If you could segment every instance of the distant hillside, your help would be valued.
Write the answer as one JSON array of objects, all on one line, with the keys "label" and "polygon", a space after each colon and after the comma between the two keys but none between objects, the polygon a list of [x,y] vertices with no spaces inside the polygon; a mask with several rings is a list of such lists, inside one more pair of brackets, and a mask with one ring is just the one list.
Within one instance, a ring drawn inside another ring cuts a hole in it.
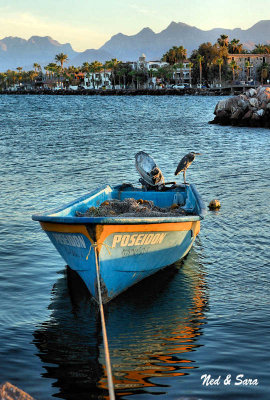
[{"label": "distant hillside", "polygon": [[8,69],[16,69],[16,67],[32,68],[33,63],[37,62],[44,65],[50,62],[53,62],[56,54],[62,52],[66,54],[70,57],[72,57],[76,54],[69,43],[65,44],[61,44],[50,37],[45,37],[33,36],[28,40],[23,39],[16,37],[7,37],[1,40],[0,41],[0,70],[2,71]]},{"label": "distant hillside", "polygon": [[247,49],[252,49],[256,43],[270,43],[270,20],[265,20],[257,23],[247,30],[243,30],[238,28],[232,30],[223,28],[216,28],[208,31],[204,31],[192,26],[182,23],[171,22],[167,28],[158,33],[153,32],[150,28],[145,28],[135,35],[128,36],[121,33],[115,35],[99,49],[89,49],[83,52],[78,52],[74,51],[70,43],[62,44],[48,36],[44,37],[34,36],[27,40],[16,37],[6,37],[0,41],[0,71],[4,71],[8,69],[15,69],[20,66],[26,69],[32,69],[33,63],[37,62],[43,66],[54,61],[55,55],[62,52],[68,55],[69,61],[67,65],[73,65],[78,66],[86,61],[90,62],[96,60],[103,62],[114,57],[120,60],[125,61],[137,60],[142,53],[145,53],[148,60],[160,59],[163,54],[171,47],[175,45],[179,46],[182,45],[187,49],[189,54],[202,43],[209,41],[213,44],[221,34],[227,34],[230,39],[236,38],[240,40]]},{"label": "distant hillside", "polygon": [[113,56],[108,52],[104,50],[89,49],[85,51],[76,53],[75,51],[76,56],[70,59],[70,60],[69,64],[72,65],[77,66],[81,65],[85,62],[91,62],[96,60],[102,62],[104,62],[113,58]]},{"label": "distant hillside", "polygon": [[167,50],[174,45],[178,46],[183,45],[187,50],[189,54],[203,42],[209,42],[214,43],[221,34],[226,34],[231,39],[235,38],[239,39],[247,49],[252,49],[256,43],[270,43],[270,20],[259,22],[247,30],[243,30],[238,28],[232,30],[223,28],[216,28],[208,31],[204,31],[180,22],[179,23],[173,22],[165,29],[159,33],[154,33],[150,28],[145,28],[135,35],[131,36],[124,35],[120,33],[114,36],[100,48],[112,54],[117,58],[123,60],[129,60],[136,59],[144,52],[148,60],[160,59]]}]

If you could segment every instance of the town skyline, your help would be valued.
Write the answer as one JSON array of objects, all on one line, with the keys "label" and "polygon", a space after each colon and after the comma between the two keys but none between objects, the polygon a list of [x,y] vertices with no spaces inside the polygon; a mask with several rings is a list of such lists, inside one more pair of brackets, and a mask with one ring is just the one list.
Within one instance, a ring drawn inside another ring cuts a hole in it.
[{"label": "town skyline", "polygon": [[70,43],[76,51],[83,51],[90,48],[98,49],[115,34],[122,33],[129,36],[134,35],[147,26],[157,34],[167,27],[171,21],[179,22],[205,30],[219,28],[230,29],[239,28],[246,30],[260,20],[270,19],[267,13],[267,0],[259,0],[255,3],[250,1],[239,0],[236,4],[233,0],[228,0],[225,8],[223,3],[219,1],[207,0],[203,3],[197,0],[193,0],[189,5],[182,0],[168,0],[166,4],[158,0],[149,0],[146,6],[142,0],[131,1],[117,0],[112,1],[106,0],[99,4],[93,1],[79,0],[76,5],[70,0],[61,0],[56,3],[51,0],[45,2],[30,0],[22,3],[18,0],[14,0],[8,4],[0,7],[1,39],[8,36],[13,36],[28,39],[32,36],[50,36],[62,43]]}]

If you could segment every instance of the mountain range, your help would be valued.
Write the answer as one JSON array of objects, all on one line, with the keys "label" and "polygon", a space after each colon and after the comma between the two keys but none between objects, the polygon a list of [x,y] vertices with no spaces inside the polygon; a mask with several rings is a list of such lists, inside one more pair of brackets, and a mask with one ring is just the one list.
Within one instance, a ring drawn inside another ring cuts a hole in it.
[{"label": "mountain range", "polygon": [[27,70],[32,69],[35,61],[43,66],[54,61],[55,55],[59,53],[64,53],[68,55],[68,65],[80,66],[85,61],[91,62],[97,60],[103,62],[112,58],[116,58],[123,61],[131,61],[136,60],[143,52],[146,56],[147,60],[158,60],[170,47],[183,45],[187,49],[188,55],[202,43],[207,42],[214,43],[221,34],[227,34],[230,40],[234,38],[239,39],[246,49],[252,49],[256,43],[270,44],[270,20],[262,20],[257,23],[248,29],[244,30],[240,28],[231,29],[217,28],[205,31],[181,22],[171,22],[167,28],[157,33],[147,27],[136,34],[130,36],[119,33],[111,37],[111,39],[98,49],[88,49],[82,52],[76,52],[72,47],[70,43],[62,44],[48,36],[44,37],[37,36],[33,36],[28,40],[16,37],[6,37],[0,40],[0,71],[4,71],[8,69],[15,69],[20,66]]}]

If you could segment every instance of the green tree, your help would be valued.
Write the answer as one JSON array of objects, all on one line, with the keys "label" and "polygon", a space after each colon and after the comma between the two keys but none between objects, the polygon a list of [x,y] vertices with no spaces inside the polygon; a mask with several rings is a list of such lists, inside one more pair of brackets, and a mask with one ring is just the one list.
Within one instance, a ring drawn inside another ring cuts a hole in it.
[{"label": "green tree", "polygon": [[192,69],[194,65],[192,62],[190,62],[188,63],[189,73],[189,80],[190,86],[191,88],[192,80]]},{"label": "green tree", "polygon": [[158,68],[155,72],[154,70],[153,74],[156,78],[160,79],[163,84],[167,85],[172,80],[173,72],[173,67],[170,65],[166,66],[165,66]]},{"label": "green tree", "polygon": [[243,49],[243,45],[241,44],[239,39],[232,39],[229,44],[228,47],[228,52],[231,54],[238,54],[242,53]]},{"label": "green tree", "polygon": [[260,77],[261,83],[263,85],[269,76],[270,72],[270,65],[267,63],[263,63],[258,67],[257,71],[257,75]]},{"label": "green tree", "polygon": [[6,73],[6,79],[8,86],[12,85],[14,86],[18,79],[18,73],[15,71],[11,70],[7,70]]},{"label": "green tree", "polygon": [[221,46],[219,47],[228,47],[229,41],[228,36],[224,34],[223,34],[217,39],[217,43]]},{"label": "green tree", "polygon": [[246,79],[248,83],[250,76],[250,70],[252,67],[251,63],[249,62],[251,61],[246,61],[245,63],[246,75]]},{"label": "green tree", "polygon": [[131,66],[127,63],[123,63],[121,62],[116,66],[115,71],[116,79],[118,76],[119,84],[121,87],[121,82],[122,80],[122,85],[125,89],[127,85],[129,83],[131,83],[130,74],[132,70]]},{"label": "green tree", "polygon": [[33,66],[35,72],[40,71],[41,71],[41,67],[40,64],[36,63],[34,63]]},{"label": "green tree", "polygon": [[6,88],[7,74],[5,73],[0,73],[0,85],[1,89],[5,89]]},{"label": "green tree", "polygon": [[53,80],[55,75],[57,74],[59,68],[56,63],[49,63],[48,65],[44,67],[44,68],[47,73],[49,78]]},{"label": "green tree", "polygon": [[200,80],[200,85],[202,85],[202,63],[204,59],[204,57],[200,54],[198,54],[197,57],[197,62],[199,66]]},{"label": "green tree", "polygon": [[264,45],[266,54],[270,54],[270,45]]},{"label": "green tree", "polygon": [[[82,65],[81,70],[84,74],[85,73],[87,78],[89,79],[90,77],[90,73],[92,68],[89,62],[84,62]],[[74,72],[73,74],[75,75]]]},{"label": "green tree", "polygon": [[115,88],[115,72],[117,65],[122,61],[119,61],[115,58],[111,59],[110,61],[106,62],[107,64],[107,68],[111,70],[111,79],[113,83],[113,88]]},{"label": "green tree", "polygon": [[[190,60],[194,65],[192,77],[194,83],[198,83],[199,80],[211,81],[215,75],[215,71],[213,71],[213,65],[215,65],[216,59],[220,58],[219,47],[217,44],[212,45],[209,41],[201,44],[198,49],[193,51],[191,55]],[[198,55],[202,56],[201,63],[198,63]],[[201,73],[201,79],[199,78]]]},{"label": "green tree", "polygon": [[60,76],[62,72],[61,67],[59,66],[55,63],[49,63],[48,65],[44,67],[44,68],[48,74],[49,78],[51,79],[53,84],[59,83],[60,79]]},{"label": "green tree", "polygon": [[102,63],[98,61],[95,61],[90,64],[90,71],[92,75],[92,82],[94,90],[95,88],[95,83],[96,83],[95,79],[96,73],[100,73],[101,69],[102,71],[103,65]]},{"label": "green tree", "polygon": [[255,47],[251,52],[251,53],[256,54],[265,54],[267,53],[267,49],[265,45],[258,43],[260,44],[255,45]]},{"label": "green tree", "polygon": [[107,79],[106,81],[107,75],[107,69],[111,68],[110,67],[110,61],[106,61],[103,65],[104,75],[104,83],[106,87],[106,85]]},{"label": "green tree", "polygon": [[221,57],[219,58],[218,58],[216,62],[217,62],[219,69],[219,77],[220,87],[222,83],[221,75],[222,67],[222,66],[224,62],[223,58]]},{"label": "green tree", "polygon": [[38,75],[38,73],[36,71],[32,70],[28,71],[27,72],[27,76],[26,74],[27,81],[28,79],[33,86],[33,84],[35,79]]},{"label": "green tree", "polygon": [[232,71],[233,79],[233,84],[235,81],[235,71],[238,67],[236,61],[232,60],[230,64],[229,65]]},{"label": "green tree", "polygon": [[187,50],[182,46],[176,47],[178,46],[174,46],[170,49],[163,55],[162,60],[170,64],[171,65],[182,62],[186,59],[187,55]]},{"label": "green tree", "polygon": [[129,72],[129,76],[131,76],[131,81],[134,86],[134,82],[136,82],[136,88],[139,89],[141,84],[145,85],[146,82],[147,84],[148,78],[148,71],[144,68],[140,68],[138,69],[132,70]]},{"label": "green tree", "polygon": [[67,62],[68,61],[68,57],[67,55],[63,53],[60,53],[56,55],[55,58],[56,63],[58,63],[59,62],[61,66],[61,71],[63,71],[63,66],[64,62]]}]

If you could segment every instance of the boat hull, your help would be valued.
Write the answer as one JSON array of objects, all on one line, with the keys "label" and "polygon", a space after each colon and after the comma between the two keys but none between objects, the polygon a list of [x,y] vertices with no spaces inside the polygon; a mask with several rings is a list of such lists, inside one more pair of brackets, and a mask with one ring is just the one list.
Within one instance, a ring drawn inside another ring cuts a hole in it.
[{"label": "boat hull", "polygon": [[95,247],[97,252],[100,269],[100,276],[102,292],[102,302],[106,303],[136,283],[184,257],[189,251],[200,229],[200,221],[182,221],[184,222],[141,224],[79,224],[67,224],[44,222],[40,222],[43,229],[70,268],[78,273],[95,299],[98,299],[96,270]]}]

